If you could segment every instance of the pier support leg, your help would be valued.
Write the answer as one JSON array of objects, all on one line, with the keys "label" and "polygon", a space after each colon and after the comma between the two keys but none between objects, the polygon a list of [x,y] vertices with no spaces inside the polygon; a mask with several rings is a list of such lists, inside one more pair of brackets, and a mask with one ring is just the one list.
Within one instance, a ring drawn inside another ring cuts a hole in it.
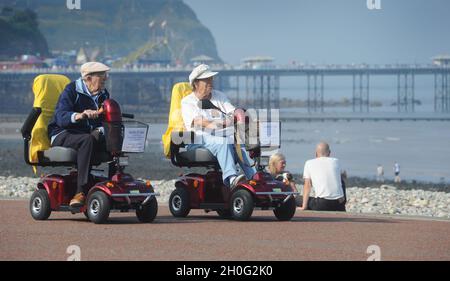
[{"label": "pier support leg", "polygon": [[415,78],[414,73],[401,73],[397,75],[398,84],[397,82],[397,106],[398,112],[414,112]]},{"label": "pier support leg", "polygon": [[450,77],[450,73],[444,72],[440,72],[442,73],[435,73],[434,78],[435,100],[434,106],[435,112],[439,112],[446,113],[450,112],[450,90],[449,85]]},{"label": "pier support leg", "polygon": [[368,73],[365,74],[362,73],[358,74],[352,74],[353,81],[352,96],[352,106],[353,112],[369,112],[369,107],[370,101],[369,97],[370,81],[370,77]]},{"label": "pier support leg", "polygon": [[[324,74],[314,74],[312,76],[307,74],[307,105],[308,113],[321,111],[323,114],[324,110]],[[311,86],[311,80],[314,83]]]}]

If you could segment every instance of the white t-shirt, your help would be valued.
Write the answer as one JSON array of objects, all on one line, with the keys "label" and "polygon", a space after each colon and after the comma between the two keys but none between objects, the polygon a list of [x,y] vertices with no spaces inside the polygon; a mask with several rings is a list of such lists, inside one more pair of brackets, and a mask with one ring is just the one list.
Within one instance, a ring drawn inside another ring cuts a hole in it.
[{"label": "white t-shirt", "polygon": [[344,195],[341,183],[341,171],[338,159],[329,157],[321,157],[306,161],[304,168],[303,178],[311,180],[312,184],[316,197],[321,198],[332,200],[338,199],[344,196]]},{"label": "white t-shirt", "polygon": [[[195,130],[195,129],[192,125],[194,119],[198,117],[202,117],[209,121],[220,120],[224,120],[224,114],[218,110],[214,109],[201,109],[198,104],[199,100],[193,92],[185,97],[181,100],[181,104],[182,116],[186,129],[189,130],[195,131],[196,134],[202,135],[209,132],[208,130],[203,131],[199,129]],[[224,93],[214,90],[213,89],[210,101],[217,107],[224,112],[228,114],[234,111],[235,107],[231,104],[229,100]],[[228,135],[227,133],[221,132],[221,134]],[[230,128],[232,133],[234,128]]]}]

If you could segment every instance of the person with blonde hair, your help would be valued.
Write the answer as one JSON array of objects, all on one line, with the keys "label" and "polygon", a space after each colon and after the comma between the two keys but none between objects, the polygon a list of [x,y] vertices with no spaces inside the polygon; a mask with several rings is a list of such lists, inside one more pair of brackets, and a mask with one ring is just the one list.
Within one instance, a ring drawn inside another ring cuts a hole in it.
[{"label": "person with blonde hair", "polygon": [[[275,179],[284,182],[285,184],[290,186],[293,192],[297,192],[297,189],[291,173],[285,170],[286,166],[286,159],[285,157],[282,153],[278,152],[276,153],[271,155],[268,166],[269,172]],[[297,206],[300,206],[300,197],[295,197]]]}]

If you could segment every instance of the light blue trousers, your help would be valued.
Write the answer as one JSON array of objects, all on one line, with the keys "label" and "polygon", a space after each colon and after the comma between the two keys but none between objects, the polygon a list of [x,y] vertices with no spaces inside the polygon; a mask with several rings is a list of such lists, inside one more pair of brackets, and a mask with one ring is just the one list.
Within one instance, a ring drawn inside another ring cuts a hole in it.
[{"label": "light blue trousers", "polygon": [[229,177],[238,175],[238,171],[236,167],[235,163],[238,162],[244,173],[247,179],[251,179],[256,172],[255,168],[251,166],[249,159],[245,150],[241,148],[243,159],[243,163],[238,157],[233,143],[230,142],[228,138],[213,136],[208,134],[202,136],[202,143],[198,144],[189,144],[186,149],[189,150],[203,147],[209,150],[217,159],[220,167],[222,171],[222,176],[224,184],[228,186],[232,183],[229,182]]}]

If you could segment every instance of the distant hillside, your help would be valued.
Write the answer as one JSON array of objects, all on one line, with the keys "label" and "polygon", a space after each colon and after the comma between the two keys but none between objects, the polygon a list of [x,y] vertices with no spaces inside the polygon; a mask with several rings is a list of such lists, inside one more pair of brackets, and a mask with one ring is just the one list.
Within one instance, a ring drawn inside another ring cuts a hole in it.
[{"label": "distant hillside", "polygon": [[30,54],[34,55],[38,54],[46,56],[49,53],[47,43],[44,37],[39,30],[36,15],[32,10],[16,10],[9,8],[2,8],[0,11],[0,59],[6,60],[19,55],[26,54]]},{"label": "distant hillside", "polygon": [[66,6],[66,1],[60,0],[41,0],[37,1],[19,0],[3,0],[2,5],[31,9],[37,13],[39,24],[51,50],[73,50],[81,47],[98,48],[104,55],[122,56],[134,51],[147,42],[150,38],[165,37],[173,54],[182,61],[186,62],[191,58],[203,54],[220,61],[213,36],[209,30],[199,22],[194,12],[184,3],[180,0],[129,0],[125,1],[119,0],[81,0],[81,10],[69,10]]}]

